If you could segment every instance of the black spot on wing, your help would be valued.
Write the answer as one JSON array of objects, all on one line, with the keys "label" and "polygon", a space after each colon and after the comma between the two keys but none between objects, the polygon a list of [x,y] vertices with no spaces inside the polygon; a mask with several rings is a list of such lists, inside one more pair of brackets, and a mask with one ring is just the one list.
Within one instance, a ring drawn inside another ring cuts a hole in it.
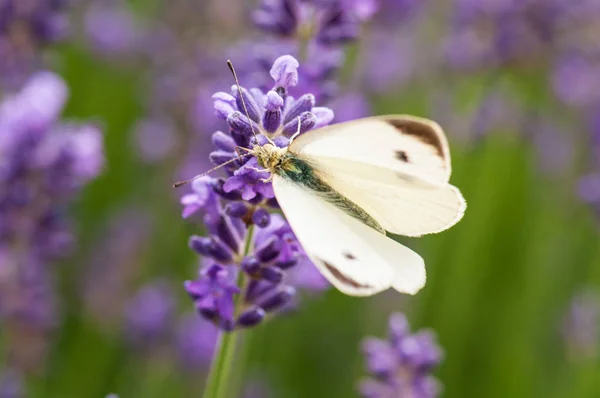
[{"label": "black spot on wing", "polygon": [[365,284],[360,283],[356,281],[348,276],[342,273],[341,271],[331,264],[322,260],[321,260],[325,266],[333,276],[341,282],[352,287],[356,289],[365,288],[372,288],[372,286]]},{"label": "black spot on wing", "polygon": [[415,137],[424,143],[433,147],[440,157],[445,158],[444,147],[441,139],[438,135],[436,130],[433,127],[426,123],[407,119],[395,119],[391,118],[386,121],[400,132],[400,133]]},{"label": "black spot on wing", "polygon": [[356,258],[352,253],[346,252],[342,254],[344,255],[344,257],[351,260],[357,259]]},{"label": "black spot on wing", "polygon": [[399,151],[395,151],[396,158],[401,161],[407,163],[410,161],[406,152],[401,150],[397,150]]}]

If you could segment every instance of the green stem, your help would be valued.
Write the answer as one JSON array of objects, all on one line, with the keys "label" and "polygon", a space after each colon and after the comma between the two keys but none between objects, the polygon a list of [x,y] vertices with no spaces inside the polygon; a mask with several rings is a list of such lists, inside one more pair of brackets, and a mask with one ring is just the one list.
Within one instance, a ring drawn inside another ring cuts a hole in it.
[{"label": "green stem", "polygon": [[[228,398],[227,391],[230,384],[233,361],[238,341],[237,333],[231,332],[221,331],[215,347],[215,351],[213,356],[210,373],[209,373],[204,391],[203,398]],[[248,255],[251,246],[253,234],[253,224],[248,229],[243,253],[244,257]],[[237,316],[243,303],[241,293],[235,297],[235,310],[234,314]],[[241,287],[244,280],[243,272],[240,270],[238,274],[237,285]]]}]

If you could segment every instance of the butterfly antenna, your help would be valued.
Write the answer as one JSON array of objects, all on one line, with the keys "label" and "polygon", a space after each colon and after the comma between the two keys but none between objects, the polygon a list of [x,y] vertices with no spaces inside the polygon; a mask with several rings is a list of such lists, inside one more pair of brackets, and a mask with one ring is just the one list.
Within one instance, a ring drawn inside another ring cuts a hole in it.
[{"label": "butterfly antenna", "polygon": [[[231,60],[227,60],[227,64],[234,78],[236,85],[244,111],[246,115],[249,120],[252,133],[254,137],[258,143],[258,139],[253,125],[253,121],[250,117],[244,99],[241,86]],[[269,137],[265,135],[265,136],[269,142],[274,145],[273,141]]]},{"label": "butterfly antenna", "polygon": [[250,118],[248,110],[243,97],[241,85],[240,86],[239,81],[231,60],[227,60],[227,64],[234,78],[236,85],[240,98],[244,111],[250,122],[250,125],[252,133],[255,138],[257,138],[252,122],[252,119]]},{"label": "butterfly antenna", "polygon": [[175,188],[178,188],[192,182],[197,179],[207,175],[214,171],[219,169],[235,161],[241,160],[243,158],[252,155],[252,153],[241,154],[241,156],[238,152],[238,157],[236,157],[217,166],[201,174],[197,175],[190,179],[176,182],[172,185],[174,189]]}]

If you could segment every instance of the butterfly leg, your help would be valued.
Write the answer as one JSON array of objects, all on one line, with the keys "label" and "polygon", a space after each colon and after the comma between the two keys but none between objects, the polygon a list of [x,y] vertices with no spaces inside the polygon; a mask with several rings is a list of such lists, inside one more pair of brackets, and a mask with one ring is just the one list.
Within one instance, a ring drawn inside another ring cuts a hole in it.
[{"label": "butterfly leg", "polygon": [[249,166],[245,166],[245,168],[261,173],[268,172],[270,173],[271,172],[267,169],[259,169],[255,167]]},{"label": "butterfly leg", "polygon": [[272,174],[267,178],[261,178],[260,180],[264,183],[268,183],[272,181],[273,179],[273,174]]},{"label": "butterfly leg", "polygon": [[293,141],[301,132],[301,119],[299,115],[298,118],[298,127],[296,132],[291,136],[290,140],[289,145],[291,145]]},{"label": "butterfly leg", "polygon": [[[252,150],[249,149],[244,147],[237,146],[235,149],[235,150],[238,155],[238,160],[242,160],[243,157],[253,153]],[[241,150],[242,151],[246,151],[246,154],[242,154]]]},{"label": "butterfly leg", "polygon": [[260,182],[261,181],[265,183],[268,183],[272,181],[273,177],[272,173],[267,169],[259,169],[254,167],[248,166],[245,167],[260,173],[266,172],[270,173],[269,177],[267,178],[260,178]]}]

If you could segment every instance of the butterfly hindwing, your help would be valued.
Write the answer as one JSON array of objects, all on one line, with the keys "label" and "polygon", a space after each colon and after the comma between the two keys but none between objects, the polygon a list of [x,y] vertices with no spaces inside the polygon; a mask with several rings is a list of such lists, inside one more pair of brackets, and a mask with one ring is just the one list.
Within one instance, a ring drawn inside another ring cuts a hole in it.
[{"label": "butterfly hindwing", "polygon": [[298,239],[309,257],[329,281],[342,292],[355,296],[368,296],[392,287],[398,291],[413,294],[417,292],[425,283],[425,273],[424,262],[418,254],[353,218],[307,189],[276,174],[273,179],[273,186],[278,202]]}]

